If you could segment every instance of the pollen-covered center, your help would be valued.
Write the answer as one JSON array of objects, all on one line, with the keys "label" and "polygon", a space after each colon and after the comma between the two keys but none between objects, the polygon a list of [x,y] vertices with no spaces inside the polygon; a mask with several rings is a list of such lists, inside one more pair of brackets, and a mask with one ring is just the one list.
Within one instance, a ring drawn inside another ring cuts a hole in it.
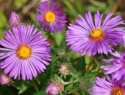
[{"label": "pollen-covered center", "polygon": [[50,11],[48,11],[45,15],[45,20],[50,23],[54,22],[56,17],[54,13]]},{"label": "pollen-covered center", "polygon": [[99,41],[103,39],[104,35],[103,31],[100,29],[95,29],[91,31],[90,34],[90,39],[91,39],[95,41]]},{"label": "pollen-covered center", "polygon": [[19,46],[16,53],[17,53],[17,56],[21,59],[26,59],[30,57],[31,55],[31,48],[26,45],[22,45],[20,46]]},{"label": "pollen-covered center", "polygon": [[124,95],[123,89],[117,86],[115,87],[111,90],[111,94],[109,95]]}]

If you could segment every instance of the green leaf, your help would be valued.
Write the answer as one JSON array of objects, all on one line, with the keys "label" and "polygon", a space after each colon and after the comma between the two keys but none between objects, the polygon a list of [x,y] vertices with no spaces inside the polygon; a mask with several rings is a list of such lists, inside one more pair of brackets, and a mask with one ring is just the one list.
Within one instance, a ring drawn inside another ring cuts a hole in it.
[{"label": "green leaf", "polygon": [[56,34],[52,33],[54,34],[51,34],[52,36],[55,40],[57,46],[60,46],[65,37],[65,33],[62,31],[60,32],[59,32]]},{"label": "green leaf", "polygon": [[[106,8],[106,4],[105,3],[94,0],[89,0],[90,2],[91,3],[96,6],[98,7],[105,8]],[[110,0],[110,1],[111,1],[112,0]]]},{"label": "green leaf", "polygon": [[91,10],[91,12],[95,12],[99,9],[95,6],[90,5],[86,6],[86,11]]},{"label": "green leaf", "polygon": [[69,12],[71,13],[73,14],[71,15],[76,17],[78,14],[75,8],[69,0],[62,0],[63,2],[67,7],[69,11],[68,14]]},{"label": "green leaf", "polygon": [[24,85],[26,84],[22,83],[19,87],[16,88],[19,90],[18,94],[22,94],[27,88],[28,87]]},{"label": "green leaf", "polygon": [[94,74],[85,74],[84,78],[87,79],[95,78],[97,76]]},{"label": "green leaf", "polygon": [[85,58],[85,63],[88,64],[90,63],[91,59],[92,58],[86,55],[84,56]]},{"label": "green leaf", "polygon": [[0,28],[2,28],[6,26],[7,21],[5,16],[2,12],[1,10],[0,12]]},{"label": "green leaf", "polygon": [[65,87],[65,91],[68,91],[72,89],[73,88],[73,84],[70,84]]},{"label": "green leaf", "polygon": [[27,89],[30,85],[29,81],[18,80],[14,80],[16,81],[11,85],[20,91],[18,91],[18,94],[22,94],[23,92],[27,90]]},{"label": "green leaf", "polygon": [[2,29],[0,29],[0,38],[4,38],[3,37],[4,30]]},{"label": "green leaf", "polygon": [[83,13],[85,10],[84,6],[83,8],[84,4],[83,6],[83,1],[81,0],[76,0],[75,3],[76,1],[76,6],[78,7],[76,7],[79,14],[83,14]]},{"label": "green leaf", "polygon": [[45,88],[44,90],[42,90],[38,93],[33,94],[35,95],[46,95]]},{"label": "green leaf", "polygon": [[14,0],[14,5],[19,8],[20,7],[28,1],[26,0]]},{"label": "green leaf", "polygon": [[94,73],[98,71],[99,69],[99,67],[94,68],[93,66],[94,69],[90,72]]},{"label": "green leaf", "polygon": [[76,66],[75,67],[77,71],[83,71],[84,74],[86,70],[85,57],[83,56],[82,58],[81,56],[78,60],[78,62]]},{"label": "green leaf", "polygon": [[87,93],[85,91],[81,91],[81,94],[84,95]]}]

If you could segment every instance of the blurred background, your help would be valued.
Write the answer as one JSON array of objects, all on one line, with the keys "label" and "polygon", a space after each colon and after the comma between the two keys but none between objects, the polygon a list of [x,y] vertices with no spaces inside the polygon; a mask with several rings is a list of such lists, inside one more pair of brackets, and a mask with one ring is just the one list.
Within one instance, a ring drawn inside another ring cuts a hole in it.
[{"label": "blurred background", "polygon": [[[125,20],[125,0],[53,0],[58,3],[58,4],[67,15],[67,21],[68,19],[67,25],[74,22],[74,19],[78,17],[78,14],[84,15],[85,12],[89,10],[91,10],[91,11],[93,14],[98,10],[105,15],[110,12],[112,12],[116,15],[121,15],[124,20]],[[32,23],[36,25],[38,27],[40,26],[38,22],[37,23],[35,18],[36,10],[36,9],[40,2],[42,2],[42,0],[0,0],[0,38],[4,37],[2,36],[4,32],[4,31],[8,29],[8,20],[11,12],[14,11],[20,16],[22,23]],[[15,88],[13,84],[13,86],[0,86],[0,95],[17,95],[17,93],[21,95],[46,95],[41,93],[45,93],[45,91],[40,93],[31,93],[36,91],[34,89],[32,86],[28,86],[31,87],[27,89],[25,85],[23,84],[20,85],[16,84]],[[42,87],[44,86],[42,85],[38,87],[40,87],[43,89],[46,89]],[[41,76],[44,77],[49,78],[45,75]],[[34,82],[33,85],[35,86]],[[22,88],[21,89],[21,90],[18,89]],[[24,82],[27,83],[29,82]],[[19,81],[18,82],[19,84]]]}]

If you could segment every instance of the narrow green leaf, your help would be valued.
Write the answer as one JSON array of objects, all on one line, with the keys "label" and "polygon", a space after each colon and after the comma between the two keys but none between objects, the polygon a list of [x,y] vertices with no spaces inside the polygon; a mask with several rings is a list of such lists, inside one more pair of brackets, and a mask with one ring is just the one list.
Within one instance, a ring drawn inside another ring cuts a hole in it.
[{"label": "narrow green leaf", "polygon": [[96,78],[94,77],[97,75],[94,74],[87,74],[83,77],[86,79]]},{"label": "narrow green leaf", "polygon": [[67,7],[70,13],[73,13],[73,17],[74,15],[76,17],[78,13],[77,12],[70,1],[68,0],[62,0],[63,2]]},{"label": "narrow green leaf", "polygon": [[66,86],[65,91],[68,91],[72,89],[73,88],[73,84],[70,84]]},{"label": "narrow green leaf", "polygon": [[60,46],[61,45],[63,40],[64,40],[65,34],[62,30],[61,32],[59,32],[56,34],[52,34],[52,35],[54,38],[57,46]]},{"label": "narrow green leaf", "polygon": [[33,94],[35,95],[46,95],[45,88],[44,90],[42,90],[38,93]]},{"label": "narrow green leaf", "polygon": [[1,10],[0,12],[0,28],[2,28],[6,26],[7,21],[5,16],[2,12]]},{"label": "narrow green leaf", "polygon": [[20,7],[28,1],[26,0],[14,0],[14,5],[19,8]]}]

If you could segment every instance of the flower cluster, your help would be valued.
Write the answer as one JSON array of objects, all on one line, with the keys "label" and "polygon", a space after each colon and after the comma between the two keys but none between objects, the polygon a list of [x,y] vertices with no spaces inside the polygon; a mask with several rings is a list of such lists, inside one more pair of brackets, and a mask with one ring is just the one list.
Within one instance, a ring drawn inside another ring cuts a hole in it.
[{"label": "flower cluster", "polygon": [[93,86],[91,90],[89,90],[89,93],[93,95],[125,95],[125,87],[124,83],[125,77],[125,53],[121,53],[117,52],[113,53],[114,48],[111,46],[115,46],[120,45],[124,42],[125,42],[125,39],[123,39],[125,34],[125,28],[120,26],[125,24],[121,17],[119,16],[111,17],[114,15],[111,13],[109,13],[106,17],[102,23],[103,14],[99,14],[101,13],[98,11],[94,14],[94,21],[92,18],[91,13],[89,10],[86,14],[85,12],[85,18],[83,18],[80,14],[79,17],[81,19],[76,19],[75,22],[75,24],[71,24],[68,26],[68,30],[66,32],[66,37],[67,45],[69,45],[71,50],[72,50],[78,53],[82,53],[82,55],[88,54],[86,55],[91,56],[97,54],[104,54],[108,55],[109,53],[115,56],[115,58],[107,59],[103,59],[103,62],[107,62],[111,64],[107,66],[101,66],[102,70],[103,68],[105,72],[103,78],[101,78],[97,77]]},{"label": "flower cluster", "polygon": [[[116,51],[113,53],[111,53],[114,57],[110,59],[103,59],[103,62],[109,63],[106,65],[100,67],[105,71],[104,75],[105,73],[105,76],[111,76],[112,78],[112,79],[108,77],[107,79],[97,77],[96,79],[96,83],[90,91],[91,94],[94,95],[102,95],[100,94],[109,95],[124,95],[125,93],[125,84],[124,86],[125,82],[124,84],[125,76],[125,53],[123,52],[121,53]],[[123,36],[123,40],[125,43],[124,34]]]},{"label": "flower cluster", "polygon": [[[90,89],[89,83],[90,85],[90,79],[85,80],[79,76],[86,75],[86,74],[77,73],[77,70],[73,70],[76,65],[72,66],[69,65],[68,62],[70,63],[74,62],[76,64],[80,64],[75,61],[78,61],[79,57],[75,59],[66,55],[69,54],[65,51],[59,51],[56,55],[57,58],[51,60],[56,60],[58,63],[64,59],[65,64],[60,64],[58,70],[60,77],[58,77],[56,81],[51,81],[46,89],[46,95],[54,95],[61,94],[65,87],[66,86],[68,93],[64,92],[64,93],[69,94],[73,93],[78,94],[72,90],[77,88],[73,84],[79,84],[79,88],[83,91],[87,89],[90,94],[95,95],[125,95],[125,52],[119,53],[121,52],[114,51],[114,47],[120,45],[125,44],[125,28],[123,27],[125,24],[123,19],[119,16],[114,16],[113,18],[113,13],[108,13],[104,19],[102,14],[98,11],[92,16],[91,11],[86,12],[84,18],[79,14],[79,18],[75,19],[75,23],[68,26],[66,32],[66,44],[70,50],[82,55],[85,56],[84,59],[80,59],[86,61],[85,57],[88,56],[94,56],[98,54],[107,56],[109,54],[116,56],[110,59],[103,59],[103,62],[107,62],[108,64],[99,67],[104,76],[96,77],[93,87]],[[48,40],[50,38],[45,38],[43,32],[48,32],[49,36],[50,36],[49,32],[61,32],[66,27],[64,27],[67,22],[66,15],[58,5],[54,1],[48,0],[40,0],[40,5],[36,8],[37,12],[35,18],[39,22],[41,26],[41,30],[35,27],[35,25],[31,24],[26,25],[21,23],[22,22],[19,15],[14,12],[11,13],[10,17],[8,22],[11,28],[5,31],[2,39],[0,39],[0,69],[3,73],[0,76],[0,84],[3,85],[11,83],[11,81],[16,79],[20,79],[24,81],[27,80],[31,80],[37,77],[38,75],[46,70],[48,65],[50,64],[51,58],[50,51],[51,53],[51,45]],[[54,66],[50,66],[51,70],[51,73],[53,73]],[[86,70],[86,63],[83,68]],[[91,63],[93,62],[88,62]],[[82,79],[84,80],[79,80]]]},{"label": "flower cluster", "polygon": [[[11,27],[12,28],[6,31],[5,30],[4,38],[0,40],[0,45],[3,47],[0,47],[0,50],[3,52],[0,52],[0,59],[2,60],[0,64],[0,68],[3,69],[4,73],[7,74],[15,79],[17,78],[20,79],[20,78],[24,80],[29,79],[27,80],[32,80],[32,78],[37,76],[38,74],[39,73],[44,72],[44,71],[49,64],[50,63],[46,62],[51,60],[50,51],[50,45],[46,38],[44,38],[41,31],[38,32],[38,29],[33,27],[35,26],[33,25],[23,25],[20,23],[21,21],[19,16],[14,12],[12,12],[9,19],[9,24]],[[36,9],[38,10],[38,15],[37,13],[36,18],[40,23],[41,21],[43,29],[48,30],[48,29],[53,32],[60,30],[62,30],[64,25],[66,21],[66,16],[58,6],[55,2],[51,2],[46,0],[47,1],[41,2],[40,6]],[[63,20],[58,20],[61,18]]]}]

